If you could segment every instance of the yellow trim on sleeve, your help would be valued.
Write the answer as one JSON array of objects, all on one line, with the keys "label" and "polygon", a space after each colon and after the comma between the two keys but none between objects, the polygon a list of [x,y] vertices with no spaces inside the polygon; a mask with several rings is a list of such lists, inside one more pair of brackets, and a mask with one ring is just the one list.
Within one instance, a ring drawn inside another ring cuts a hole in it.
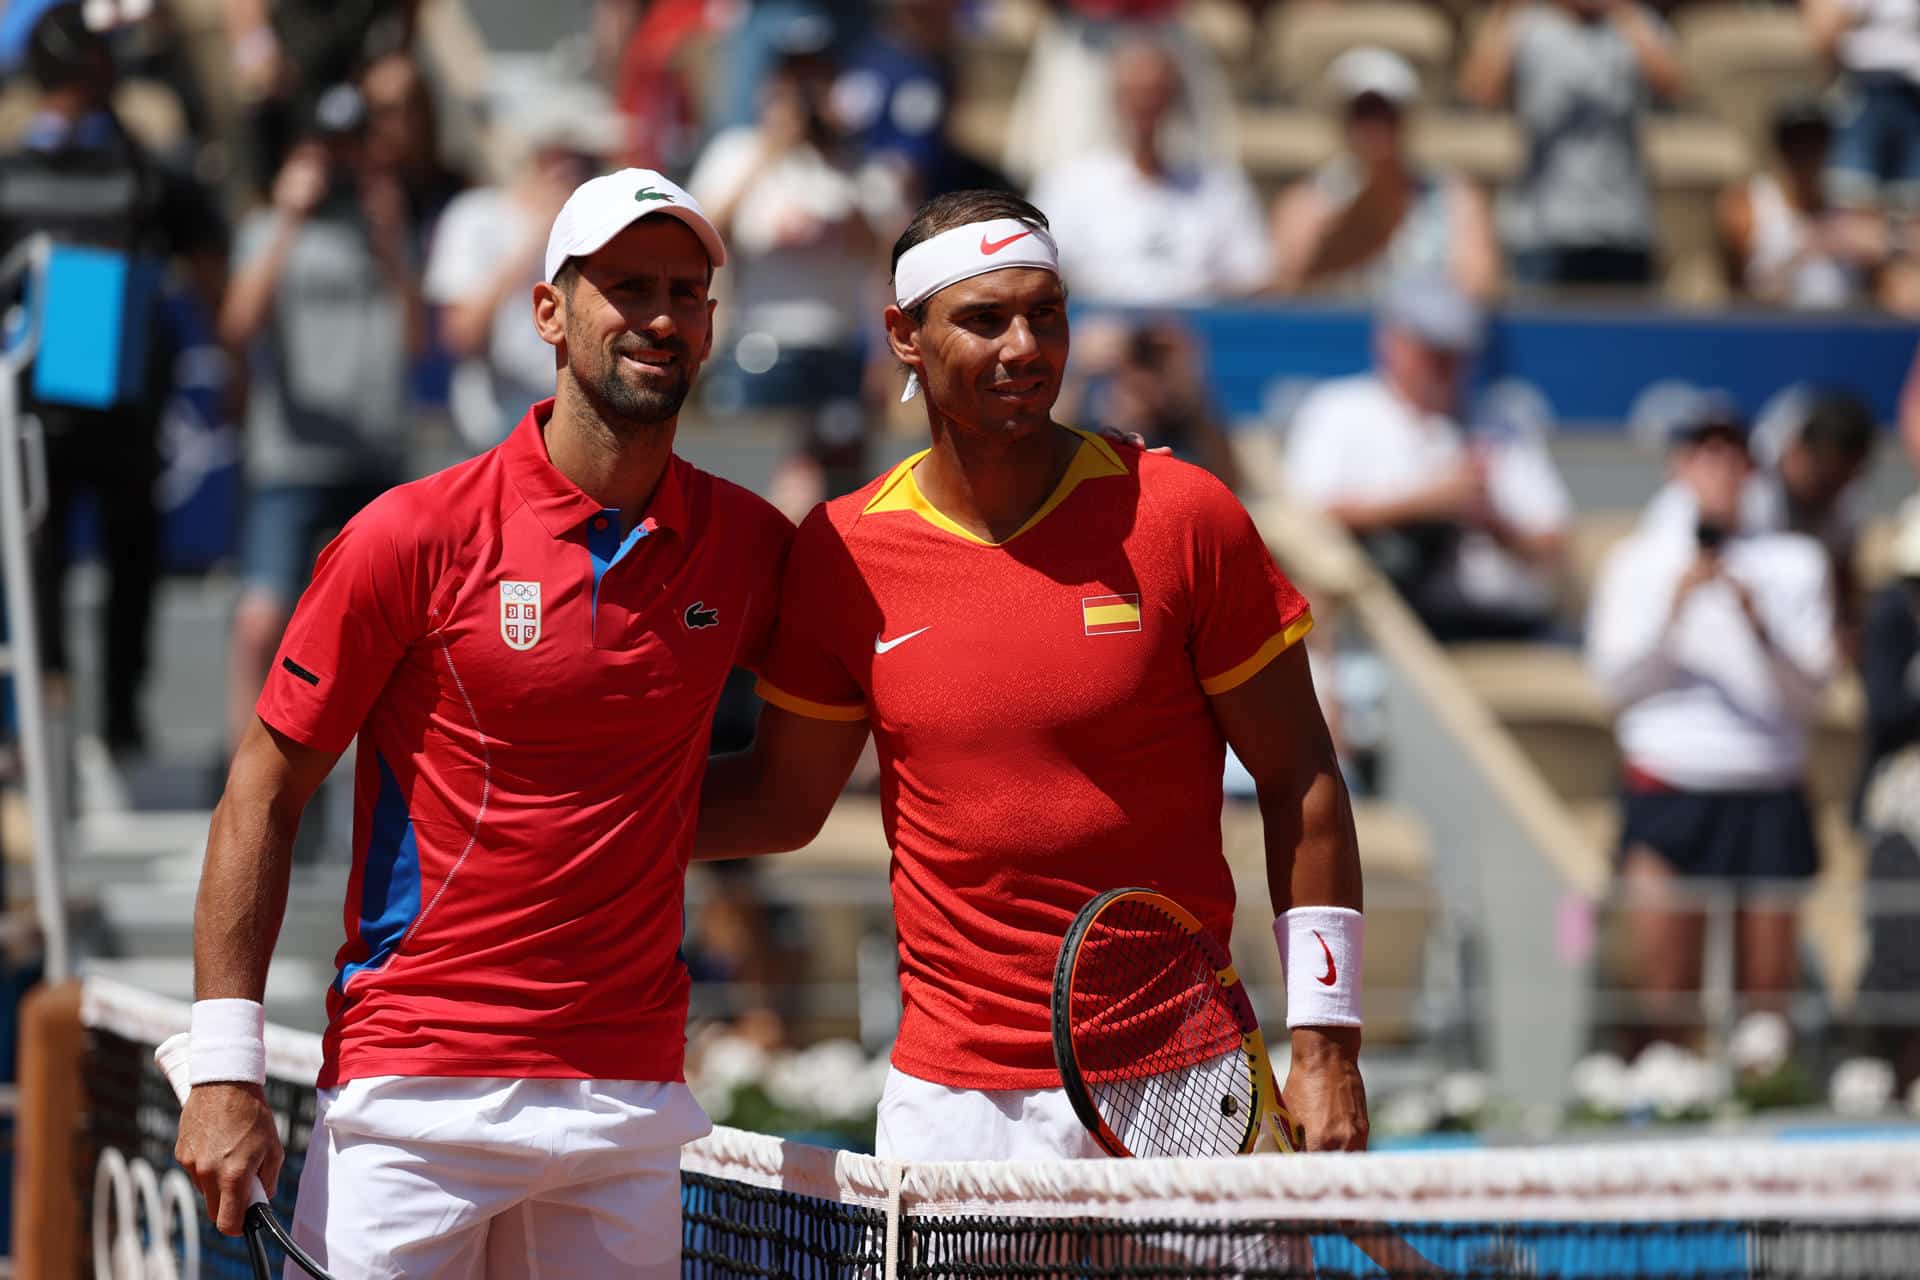
[{"label": "yellow trim on sleeve", "polygon": [[1201,689],[1209,696],[1216,695],[1232,690],[1250,679],[1282,653],[1291,647],[1312,630],[1313,620],[1310,612],[1303,614],[1281,632],[1272,637],[1249,658],[1219,675],[1201,680]]},{"label": "yellow trim on sleeve", "polygon": [[769,703],[795,714],[814,719],[838,722],[853,722],[868,719],[865,704],[854,706],[816,702],[798,697],[778,688],[764,678],[760,678],[755,685],[755,693]]}]

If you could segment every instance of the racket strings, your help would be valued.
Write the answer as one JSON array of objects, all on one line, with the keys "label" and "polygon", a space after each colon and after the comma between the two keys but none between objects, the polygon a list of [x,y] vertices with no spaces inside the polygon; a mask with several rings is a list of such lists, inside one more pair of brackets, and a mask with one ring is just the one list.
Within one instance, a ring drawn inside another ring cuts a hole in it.
[{"label": "racket strings", "polygon": [[1182,1156],[1226,1154],[1238,1151],[1255,1117],[1256,1101],[1252,1064],[1241,1045],[1251,1014],[1241,993],[1222,986],[1216,974],[1228,961],[1213,939],[1191,933],[1178,922],[1145,902],[1120,900],[1097,916],[1081,943],[1069,1008],[1081,1074],[1103,1118],[1129,1151],[1138,1156]]}]

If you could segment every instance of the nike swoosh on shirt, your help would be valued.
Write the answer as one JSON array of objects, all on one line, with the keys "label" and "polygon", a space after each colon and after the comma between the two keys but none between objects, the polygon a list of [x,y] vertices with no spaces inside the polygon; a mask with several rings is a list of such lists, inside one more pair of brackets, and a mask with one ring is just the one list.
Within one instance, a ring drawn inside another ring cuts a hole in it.
[{"label": "nike swoosh on shirt", "polygon": [[930,625],[897,637],[891,640],[886,640],[876,634],[874,645],[875,655],[883,655],[900,645],[929,630]]},{"label": "nike swoosh on shirt", "polygon": [[980,244],[980,250],[983,255],[992,255],[997,253],[1018,240],[1032,234],[1031,230],[1020,232],[998,241],[989,241],[984,234]]}]

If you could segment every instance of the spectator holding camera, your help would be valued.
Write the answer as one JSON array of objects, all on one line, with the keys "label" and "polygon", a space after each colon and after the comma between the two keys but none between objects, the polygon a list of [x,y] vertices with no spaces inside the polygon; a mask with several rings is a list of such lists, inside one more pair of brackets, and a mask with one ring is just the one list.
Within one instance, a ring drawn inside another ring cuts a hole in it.
[{"label": "spectator holding camera", "polygon": [[552,394],[554,353],[529,320],[529,300],[542,272],[542,260],[552,223],[570,193],[622,149],[625,129],[609,102],[595,91],[544,83],[509,115],[513,178],[503,184],[478,187],[454,197],[439,222],[425,270],[423,290],[436,311],[441,342],[456,361],[449,399],[454,421],[465,443],[477,453],[502,441],[531,404]]},{"label": "spectator holding camera", "polygon": [[708,407],[715,412],[766,411],[791,423],[798,447],[777,479],[801,513],[818,500],[856,487],[865,471],[869,296],[881,276],[883,239],[904,219],[896,184],[885,170],[859,162],[832,129],[826,106],[837,68],[823,47],[814,47],[801,27],[762,87],[760,119],[754,126],[723,130],[710,141],[686,184],[729,246],[733,293],[728,337],[718,347],[704,388]]},{"label": "spectator holding camera", "polygon": [[1818,541],[1796,532],[1744,532],[1740,509],[1753,468],[1745,425],[1727,404],[1710,398],[1673,429],[1668,472],[1694,515],[1688,522],[1655,510],[1606,560],[1596,586],[1588,624],[1588,668],[1617,711],[1616,733],[1623,761],[1623,828],[1619,861],[1644,1006],[1656,1027],[1691,1018],[1701,983],[1705,912],[1699,890],[1716,887],[1736,894],[1738,988],[1758,1007],[1780,1008],[1796,983],[1795,905],[1820,861],[1806,791],[1809,734],[1837,659],[1829,561]]},{"label": "spectator holding camera", "polygon": [[235,739],[253,717],[252,706],[293,605],[305,587],[316,550],[366,502],[403,478],[409,444],[409,367],[424,345],[426,328],[406,192],[399,174],[372,162],[365,144],[365,111],[358,88],[341,85],[319,99],[314,135],[294,148],[274,181],[271,206],[252,215],[238,233],[233,281],[219,319],[220,338],[244,358],[250,380],[244,443],[248,497],[242,531],[243,594],[234,619],[228,715]]},{"label": "spectator holding camera", "polygon": [[[1876,444],[1876,427],[1871,407],[1846,389],[1796,385],[1778,394],[1761,414],[1751,434],[1750,451],[1754,465],[1742,495],[1739,516],[1741,531],[1751,534],[1798,533],[1813,538],[1828,553],[1835,608],[1843,654],[1856,655],[1861,606],[1854,565],[1864,519],[1863,481]],[[1671,520],[1686,530],[1696,528],[1698,507],[1691,487],[1671,481],[1648,506],[1648,518]],[[1690,410],[1693,414],[1729,412],[1710,396]]]},{"label": "spectator holding camera", "polygon": [[1791,98],[1775,106],[1770,127],[1775,159],[1770,167],[1721,193],[1716,218],[1728,281],[1754,301],[1799,309],[1833,309],[1854,305],[1866,294],[1866,279],[1845,239],[1845,225],[1838,210],[1826,198],[1825,179],[1833,132],[1825,107],[1817,98]]},{"label": "spectator holding camera", "polygon": [[[174,355],[158,289],[128,289],[120,299],[91,298],[87,332],[70,335],[80,347],[94,351],[146,349],[145,366],[125,372],[120,397],[111,404],[70,398],[27,378],[21,407],[43,427],[49,504],[33,553],[41,652],[49,672],[60,676],[67,668],[62,590],[70,560],[68,518],[80,494],[91,491],[98,505],[109,586],[105,615],[105,743],[118,754],[137,752],[145,745],[138,705],[148,661],[155,584],[160,572],[160,526],[155,504],[161,411],[173,389]],[[38,92],[37,108],[16,150],[0,158],[0,254],[12,252],[31,236],[44,233],[56,243],[117,259],[131,279],[175,263],[185,266],[198,301],[209,310],[218,306],[224,276],[225,226],[210,190],[159,162],[125,129],[110,106],[117,73],[105,34],[90,27],[78,2],[49,6],[29,32],[25,66]]]}]

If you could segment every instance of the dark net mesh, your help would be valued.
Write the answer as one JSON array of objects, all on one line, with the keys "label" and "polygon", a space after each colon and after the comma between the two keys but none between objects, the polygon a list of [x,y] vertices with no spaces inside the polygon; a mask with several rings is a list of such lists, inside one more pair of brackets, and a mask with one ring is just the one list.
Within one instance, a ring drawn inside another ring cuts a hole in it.
[{"label": "dark net mesh", "polygon": [[683,1175],[683,1276],[725,1280],[744,1278],[819,1280],[880,1274],[884,1263],[885,1215],[879,1210],[781,1191],[769,1190],[686,1171]]},{"label": "dark net mesh", "polygon": [[[103,1152],[113,1148],[129,1160],[140,1159],[158,1175],[179,1167],[172,1154],[179,1120],[179,1103],[152,1059],[155,1046],[95,1026],[88,1031],[85,1073],[87,1111],[80,1135],[81,1157],[76,1163],[84,1222],[90,1226],[96,1215],[124,1213],[144,1244],[154,1227],[137,1205],[115,1206],[96,1204],[96,1172]],[[268,1078],[266,1095],[278,1118],[287,1155],[273,1199],[283,1221],[289,1220],[313,1125],[315,1099],[312,1083]],[[196,1202],[196,1216],[189,1222],[175,1222],[175,1239],[181,1230],[195,1230],[199,1244],[199,1274],[207,1280],[252,1280],[243,1239],[219,1235]],[[81,1274],[89,1280],[96,1274],[92,1258],[92,1231],[87,1232]],[[277,1248],[270,1248],[277,1276],[283,1260]]]},{"label": "dark net mesh", "polygon": [[[1133,1199],[1129,1215],[1063,1217],[1053,1210],[1052,1193],[989,1165],[965,1195],[965,1214],[904,1194],[897,1237],[889,1237],[885,1187],[900,1185],[901,1168],[723,1129],[683,1156],[683,1276],[721,1280],[880,1280],[893,1250],[901,1280],[1108,1280],[1180,1280],[1446,1276],[1450,1277],[1683,1278],[1690,1280],[1920,1280],[1920,1141],[1829,1149],[1817,1175],[1873,1196],[1873,1213],[1854,1223],[1852,1192],[1813,1201],[1793,1179],[1817,1159],[1803,1143],[1763,1148],[1766,1167],[1742,1186],[1778,1184],[1759,1212],[1731,1221],[1544,1221],[1499,1177],[1452,1223],[1298,1222],[1233,1211],[1189,1194],[1195,1214],[1142,1215],[1167,1202],[1133,1176],[1134,1161],[1115,1166]],[[111,1222],[122,1209],[95,1203],[95,1172],[107,1151],[161,1179],[180,1176],[172,1157],[179,1107],[152,1061],[154,1017],[130,1034],[97,1022],[90,1026],[84,1075],[88,1103],[77,1166],[85,1236],[100,1212]],[[289,1221],[315,1113],[312,1084],[279,1076],[266,1086],[289,1152],[274,1198],[283,1221]],[[196,1234],[200,1277],[245,1279],[251,1275],[241,1243],[215,1233],[198,1205],[175,1218],[171,1253],[182,1254],[181,1230]],[[1278,1168],[1321,1177],[1330,1167],[1245,1162],[1206,1162],[1197,1166],[1243,1186]],[[1698,1162],[1699,1186],[1717,1188],[1750,1156]],[[130,1206],[125,1212],[144,1248],[153,1224]],[[1025,1200],[986,1211],[1010,1181]],[[95,1275],[90,1239],[83,1242],[81,1278]],[[911,1177],[969,1166],[917,1166]],[[843,1197],[837,1177],[860,1185],[860,1193]],[[1594,1157],[1568,1152],[1576,1172]],[[1368,1162],[1339,1164],[1342,1171],[1376,1168]],[[1513,1151],[1514,1162],[1542,1157]]]}]

